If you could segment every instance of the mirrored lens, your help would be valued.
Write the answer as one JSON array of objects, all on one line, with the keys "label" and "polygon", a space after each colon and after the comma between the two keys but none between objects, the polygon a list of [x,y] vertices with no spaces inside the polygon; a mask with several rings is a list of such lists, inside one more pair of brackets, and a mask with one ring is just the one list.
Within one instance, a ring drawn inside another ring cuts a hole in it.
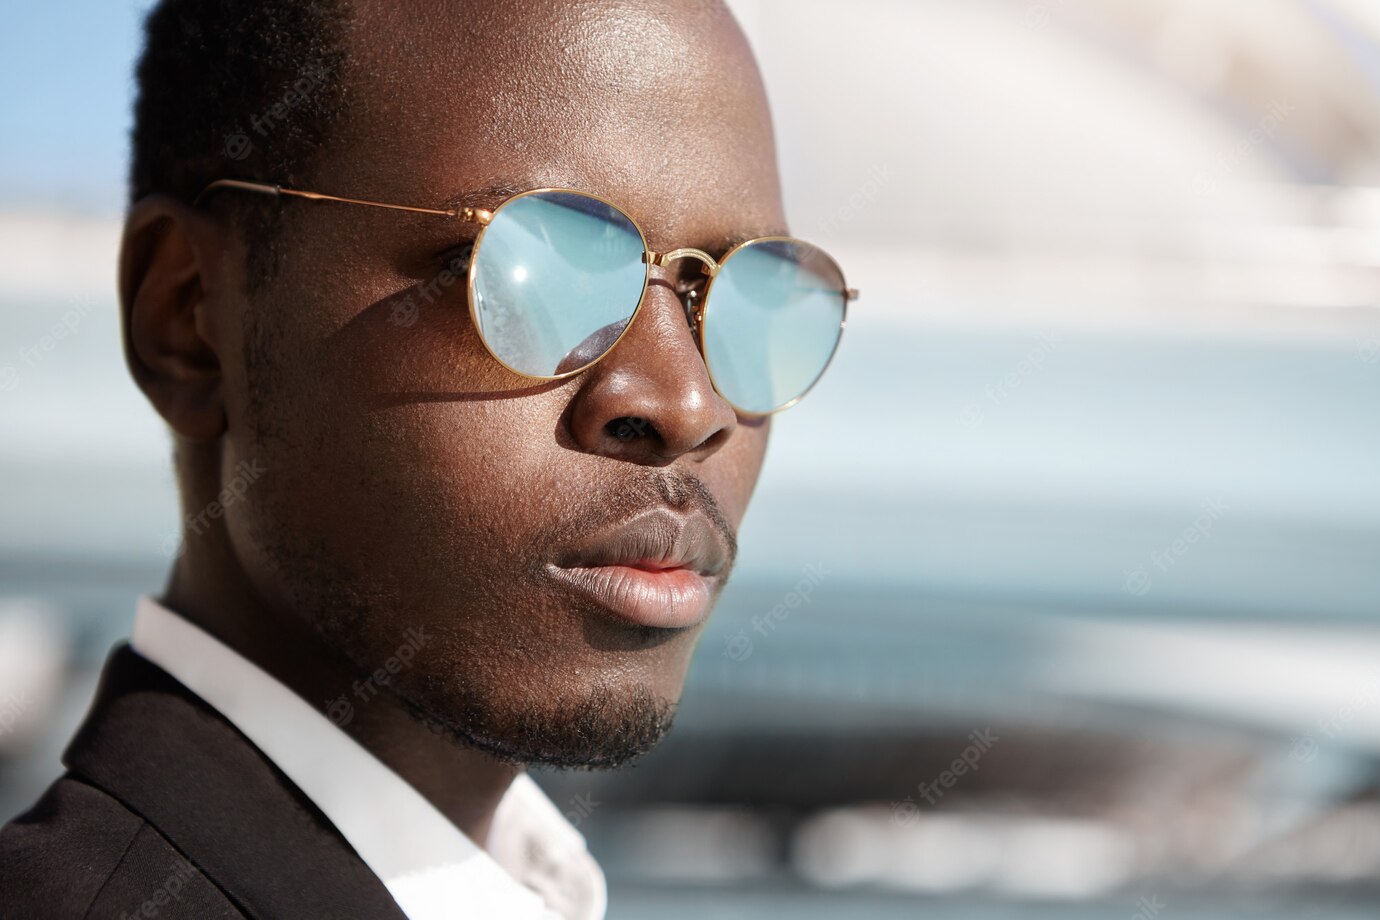
[{"label": "mirrored lens", "polygon": [[831,258],[811,244],[793,240],[767,240],[750,243],[730,255],[713,281],[706,300],[703,326],[705,359],[717,390],[738,409],[752,413],[773,412],[801,396],[821,377],[841,337],[846,301],[842,274]]},{"label": "mirrored lens", "polygon": [[579,370],[601,357],[617,340],[638,307],[648,270],[641,258],[646,245],[632,220],[613,206],[586,195],[567,192],[537,192],[513,198],[498,209],[484,231],[477,248],[471,292],[480,333],[495,356],[513,370],[532,376],[551,377]]}]

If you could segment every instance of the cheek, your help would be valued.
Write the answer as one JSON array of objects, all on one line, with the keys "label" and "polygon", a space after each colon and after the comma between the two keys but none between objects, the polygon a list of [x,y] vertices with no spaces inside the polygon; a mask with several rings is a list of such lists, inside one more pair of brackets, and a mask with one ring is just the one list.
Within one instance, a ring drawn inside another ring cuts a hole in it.
[{"label": "cheek", "polygon": [[540,525],[546,499],[559,495],[563,484],[555,469],[551,413],[542,400],[513,399],[494,402],[424,401],[370,411],[347,407],[333,413],[320,412],[304,424],[304,440],[312,443],[285,460],[294,465],[298,499],[305,522],[323,534],[338,534],[358,552],[363,563],[413,554],[418,546],[444,544],[476,561],[519,549],[521,532]]},{"label": "cheek", "polygon": [[735,526],[740,524],[746,512],[762,470],[770,434],[771,418],[751,420],[740,419],[733,435],[698,473],[721,502],[724,513]]},{"label": "cheek", "polygon": [[[289,548],[307,547],[343,572],[416,584],[448,581],[436,567],[463,568],[475,583],[513,573],[554,521],[570,520],[580,502],[609,488],[612,480],[636,472],[624,464],[569,449],[560,422],[578,383],[536,385],[501,368],[484,349],[470,323],[463,297],[425,301],[413,288],[344,316],[276,323],[271,340],[267,389],[253,400],[243,391],[231,407],[237,452],[260,459],[268,468],[259,508],[246,510],[237,541],[278,533]],[[681,468],[704,482],[734,526],[742,520],[763,464],[771,420],[744,420],[716,454]],[[417,309],[399,319],[398,300],[410,295]],[[258,401],[259,425],[247,421],[249,403]],[[275,317],[295,317],[299,311],[285,303]]]},{"label": "cheek", "polygon": [[470,323],[462,280],[448,286],[414,284],[375,300],[357,291],[304,292],[304,302],[325,301],[336,308],[279,306],[280,312],[308,315],[302,323],[280,324],[273,361],[272,382],[264,434],[292,444],[297,465],[321,471],[307,487],[330,488],[330,483],[405,478],[418,468],[452,474],[457,470],[476,471],[511,454],[521,455],[525,433],[549,428],[540,408],[522,397],[550,390],[506,371],[490,357]]},{"label": "cheek", "polygon": [[[409,290],[417,309],[399,321],[398,295],[334,317],[303,294],[302,306],[280,301],[265,318],[265,332],[251,333],[240,349],[246,359],[239,378],[226,381],[231,453],[260,460],[267,470],[254,507],[243,509],[243,520],[232,521],[238,543],[249,545],[277,537],[285,549],[318,554],[343,570],[401,572],[420,563],[418,548],[467,528],[487,528],[490,508],[514,509],[513,483],[539,483],[543,473],[541,441],[550,442],[557,411],[540,391],[535,398],[503,398],[530,390],[530,382],[512,377],[495,364],[471,331],[461,298],[422,300]],[[476,540],[449,541],[472,553]],[[334,304],[351,302],[343,291]]]}]

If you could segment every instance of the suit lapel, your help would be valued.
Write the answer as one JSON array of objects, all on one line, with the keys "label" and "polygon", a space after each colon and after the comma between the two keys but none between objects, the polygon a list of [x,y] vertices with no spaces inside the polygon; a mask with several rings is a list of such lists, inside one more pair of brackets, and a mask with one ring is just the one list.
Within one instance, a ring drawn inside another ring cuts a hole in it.
[{"label": "suit lapel", "polygon": [[367,920],[407,920],[386,889],[322,813],[227,720],[158,667],[122,644],[111,653],[90,713],[63,757],[70,770],[112,795],[158,830],[248,915],[257,919],[325,917]]}]

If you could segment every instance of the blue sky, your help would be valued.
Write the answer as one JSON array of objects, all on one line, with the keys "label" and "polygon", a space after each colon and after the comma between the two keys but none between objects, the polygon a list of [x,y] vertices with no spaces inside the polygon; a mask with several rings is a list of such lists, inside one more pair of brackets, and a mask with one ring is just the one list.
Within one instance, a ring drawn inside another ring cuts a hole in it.
[{"label": "blue sky", "polygon": [[139,46],[143,14],[150,0],[75,0],[59,4],[17,3],[7,6],[5,28],[0,31],[0,178],[0,207],[56,206],[79,211],[115,212],[120,209],[126,168],[133,65]]}]

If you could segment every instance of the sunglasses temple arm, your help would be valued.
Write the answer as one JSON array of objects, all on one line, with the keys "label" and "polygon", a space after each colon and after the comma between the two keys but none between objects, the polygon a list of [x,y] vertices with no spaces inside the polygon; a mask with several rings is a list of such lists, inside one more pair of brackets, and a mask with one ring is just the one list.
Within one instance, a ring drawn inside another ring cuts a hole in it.
[{"label": "sunglasses temple arm", "polygon": [[469,207],[445,210],[385,203],[368,200],[347,198],[303,190],[291,189],[269,184],[229,179],[221,179],[210,183],[193,199],[193,206],[198,206],[207,195],[219,189],[232,189],[274,196],[287,196],[319,201],[326,201],[453,218],[486,225],[492,218],[492,211]]}]

